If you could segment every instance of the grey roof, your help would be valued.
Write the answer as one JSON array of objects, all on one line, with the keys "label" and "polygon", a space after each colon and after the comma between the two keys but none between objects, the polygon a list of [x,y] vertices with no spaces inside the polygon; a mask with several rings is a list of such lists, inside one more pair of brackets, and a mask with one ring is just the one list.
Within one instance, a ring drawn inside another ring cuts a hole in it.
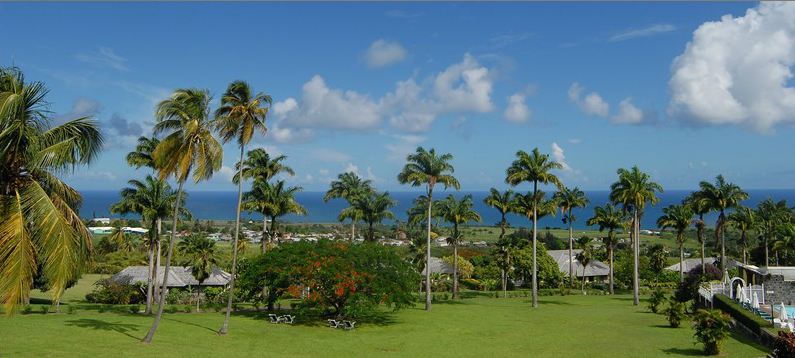
[{"label": "grey roof", "polygon": [[[569,257],[569,250],[548,250],[547,252],[557,263],[561,272],[565,275],[569,275],[570,261],[574,261],[574,277],[583,277],[583,265],[576,259],[576,255],[582,250],[578,249],[572,250],[573,256]],[[590,261],[585,269],[585,277],[604,276],[609,275],[609,266],[597,260]]]},{"label": "grey roof", "polygon": [[[148,266],[129,266],[110,278],[116,282],[126,284],[146,284],[148,280]],[[199,283],[192,274],[190,267],[179,266],[170,267],[167,285],[170,287],[200,286]],[[211,275],[200,285],[203,286],[224,286],[228,284],[231,278],[230,274],[214,266]],[[165,268],[161,266],[158,270],[156,285],[162,285]]]},{"label": "grey roof", "polygon": [[[687,258],[682,261],[683,265],[683,272],[688,272],[701,264],[701,257],[695,258]],[[719,260],[715,257],[705,257],[703,262],[710,264],[714,264]],[[680,263],[675,264],[667,267],[664,269],[667,270],[679,272]]]},{"label": "grey roof", "polygon": [[[454,271],[453,267],[445,262],[441,259],[436,257],[430,257],[430,263],[431,273],[437,273],[453,275]],[[424,268],[421,275],[425,275],[426,271]]]}]

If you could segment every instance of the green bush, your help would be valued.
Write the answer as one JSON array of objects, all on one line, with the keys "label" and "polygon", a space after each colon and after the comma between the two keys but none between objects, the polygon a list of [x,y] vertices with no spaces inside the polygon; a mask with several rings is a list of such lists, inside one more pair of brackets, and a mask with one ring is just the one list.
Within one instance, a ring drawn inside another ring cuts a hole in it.
[{"label": "green bush", "polygon": [[27,305],[23,308],[22,313],[25,314],[30,314],[32,311],[32,307],[29,305]]},{"label": "green bush", "polygon": [[40,312],[43,314],[47,314],[49,311],[49,306],[43,305],[41,306],[40,307]]},{"label": "green bush", "polygon": [[695,336],[698,342],[704,344],[704,353],[707,355],[715,355],[719,354],[722,341],[729,336],[730,317],[726,314],[719,310],[709,310],[701,309],[696,312],[694,327],[696,331]]},{"label": "green bush", "polygon": [[736,320],[752,331],[757,334],[762,334],[762,330],[766,328],[772,328],[773,326],[771,322],[763,319],[757,315],[741,306],[726,296],[718,294],[719,295],[714,295],[713,301],[714,307],[722,310],[727,313]]},{"label": "green bush", "polygon": [[662,289],[658,288],[652,292],[648,301],[648,307],[652,313],[658,313],[659,307],[665,300],[665,294]]},{"label": "green bush", "polygon": [[773,346],[773,350],[771,356],[775,358],[788,358],[795,357],[795,333],[780,331],[775,341]]},{"label": "green bush", "polygon": [[72,305],[68,305],[67,308],[67,313],[71,315],[71,314],[75,314],[77,311],[77,310],[76,306]]},{"label": "green bush", "polygon": [[169,304],[188,304],[192,296],[190,292],[182,289],[178,289],[170,288],[166,297],[166,302]]},{"label": "green bush", "polygon": [[670,297],[668,301],[668,306],[663,312],[668,320],[670,327],[674,328],[678,328],[680,325],[682,320],[686,317],[685,308],[685,304],[679,301],[674,297]]},{"label": "green bush", "polygon": [[86,295],[86,300],[91,303],[118,304],[137,304],[145,301],[145,296],[143,293],[142,287],[138,285],[128,285],[120,284],[109,279],[104,279],[96,282],[93,291]]},{"label": "green bush", "polygon": [[138,305],[130,305],[129,308],[128,307],[130,313],[134,314],[138,314],[140,311],[140,306]]}]

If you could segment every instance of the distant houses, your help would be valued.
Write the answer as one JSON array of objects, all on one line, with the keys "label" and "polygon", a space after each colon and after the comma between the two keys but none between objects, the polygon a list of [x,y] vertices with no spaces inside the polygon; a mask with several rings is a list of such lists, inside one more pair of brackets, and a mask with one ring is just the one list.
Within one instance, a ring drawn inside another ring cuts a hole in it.
[{"label": "distant houses", "polygon": [[583,272],[583,265],[575,257],[582,251],[579,249],[574,249],[571,257],[569,254],[569,250],[548,250],[547,252],[558,265],[559,269],[564,275],[568,277],[570,268],[570,262],[573,262],[574,276],[581,280],[584,275],[586,277],[586,281],[593,282],[603,282],[607,280],[609,273],[609,266],[600,261],[594,260],[590,261]]},{"label": "distant houses", "polygon": [[[87,229],[93,234],[110,234],[114,232],[115,227],[107,226],[91,226]],[[139,234],[146,234],[149,230],[144,228],[138,227],[123,227],[120,229],[126,233]]]}]

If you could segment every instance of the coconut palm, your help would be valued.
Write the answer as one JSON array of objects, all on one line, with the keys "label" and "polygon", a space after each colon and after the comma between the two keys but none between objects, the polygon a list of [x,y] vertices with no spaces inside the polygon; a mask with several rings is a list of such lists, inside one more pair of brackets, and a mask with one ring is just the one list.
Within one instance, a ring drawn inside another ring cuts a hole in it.
[{"label": "coconut palm", "polygon": [[[111,206],[110,212],[123,215],[132,213],[140,215],[142,219],[149,228],[149,236],[147,242],[148,253],[149,275],[147,282],[147,300],[146,313],[150,315],[152,306],[153,288],[159,266],[161,243],[160,238],[162,220],[169,217],[176,200],[176,193],[167,182],[148,175],[143,181],[135,180],[128,181],[129,186],[121,190],[121,200]],[[190,214],[184,205],[186,194],[182,194],[180,206],[180,215],[184,218],[190,218]]]},{"label": "coconut palm", "polygon": [[720,241],[721,251],[721,271],[725,273],[726,269],[725,240],[725,234],[724,229],[727,222],[727,218],[725,214],[725,210],[735,208],[741,201],[748,199],[748,194],[740,189],[740,187],[732,183],[726,182],[722,175],[718,175],[715,180],[715,184],[704,181],[699,183],[701,195],[708,204],[710,210],[718,212],[719,216],[716,224],[715,233],[716,241]]},{"label": "coconut palm", "polygon": [[[569,257],[573,257],[573,222],[576,221],[576,217],[573,212],[573,209],[578,208],[582,208],[588,205],[589,201],[584,192],[577,187],[571,188],[562,187],[559,191],[554,194],[553,198],[557,201],[561,211],[563,223],[568,224],[569,240]],[[573,261],[569,260],[570,269],[569,272],[570,283],[574,285],[574,274]]]},{"label": "coconut palm", "polygon": [[388,192],[381,193],[373,192],[369,194],[356,196],[353,200],[352,206],[343,209],[339,216],[341,220],[345,218],[361,218],[368,226],[368,230],[365,239],[369,241],[375,241],[374,225],[386,219],[394,219],[395,216],[389,209],[397,203],[390,197]]},{"label": "coconut palm", "polygon": [[471,195],[464,196],[461,200],[457,200],[451,193],[446,199],[440,202],[440,213],[444,220],[453,225],[451,234],[447,242],[453,246],[453,262],[454,266],[453,273],[453,298],[458,298],[458,258],[457,249],[462,239],[462,234],[458,227],[472,221],[481,222],[481,217],[474,209],[473,199]]},{"label": "coconut palm", "polygon": [[236,164],[236,172],[233,178],[233,182],[237,184],[241,175],[245,179],[263,180],[268,181],[280,173],[286,173],[291,176],[295,175],[294,170],[283,162],[288,158],[284,155],[280,155],[273,157],[263,148],[257,148],[246,152],[246,158],[242,163],[242,169],[240,162]]},{"label": "coconut palm", "polygon": [[[330,187],[324,196],[324,201],[327,202],[332,199],[339,198],[347,200],[349,207],[353,207],[353,203],[359,196],[368,195],[373,192],[372,184],[370,180],[363,179],[353,172],[346,172],[338,175],[338,179],[331,182]],[[351,219],[351,241],[355,240],[355,228],[356,222],[363,219],[359,216],[349,216],[358,213],[354,210],[350,210],[347,215],[340,215],[340,220]]]},{"label": "coconut palm", "polygon": [[585,295],[586,271],[587,267],[591,262],[594,258],[595,255],[593,246],[592,239],[588,237],[581,237],[577,240],[578,246],[580,250],[575,257],[578,262],[583,266],[583,272],[581,284],[581,290]]},{"label": "coconut palm", "polygon": [[756,220],[755,211],[749,207],[743,206],[738,206],[728,217],[729,224],[741,232],[740,243],[742,247],[743,264],[747,264],[747,259],[748,239],[747,232],[755,228]]},{"label": "coconut palm", "polygon": [[639,305],[639,272],[640,238],[639,234],[640,226],[640,221],[646,204],[656,205],[659,200],[655,193],[664,191],[662,186],[655,182],[653,182],[648,174],[643,172],[636,166],[629,169],[621,168],[617,170],[618,180],[611,185],[610,200],[614,203],[622,205],[625,212],[632,213],[632,231],[634,238],[632,241],[634,247],[633,252],[634,259],[633,268],[633,291],[634,305]]},{"label": "coconut palm", "polygon": [[704,233],[706,226],[703,216],[709,212],[710,212],[709,202],[703,197],[699,191],[696,191],[687,196],[683,201],[683,204],[690,206],[697,218],[694,222],[694,226],[696,227],[696,236],[700,246],[702,276],[706,274],[705,257],[705,250],[706,252]]},{"label": "coconut palm", "polygon": [[70,172],[78,167],[90,164],[102,148],[103,139],[96,122],[89,117],[76,118],[52,127],[45,99],[48,91],[42,82],[26,82],[23,73],[15,68],[0,68],[0,300],[4,305],[6,314],[13,314],[21,303],[27,302],[37,266],[41,265],[43,274],[51,285],[53,301],[58,302],[68,283],[76,278],[92,251],[91,236],[76,212],[82,198],[78,192],[58,178],[57,174]]},{"label": "coconut palm", "polygon": [[155,137],[148,137],[142,136],[137,139],[137,143],[135,149],[127,154],[126,159],[128,164],[136,168],[146,167],[155,170],[155,161],[152,154],[159,143],[159,139]]},{"label": "coconut palm", "polygon": [[195,89],[177,89],[169,98],[160,102],[155,109],[157,122],[154,127],[155,134],[167,133],[153,153],[160,180],[164,180],[172,175],[178,184],[172,217],[172,228],[161,291],[157,313],[152,326],[142,341],[150,344],[161,320],[174,245],[176,241],[176,236],[184,184],[191,175],[195,183],[210,178],[214,172],[221,168],[223,153],[222,145],[213,137],[209,115],[210,94],[205,90]]},{"label": "coconut palm", "polygon": [[770,264],[768,247],[770,243],[775,241],[778,233],[778,228],[781,224],[790,220],[791,212],[785,200],[774,202],[770,197],[758,204],[755,213],[758,223],[758,229],[764,243],[765,251],[765,267]]},{"label": "coconut palm", "polygon": [[112,242],[118,252],[119,251],[129,253],[134,250],[134,245],[130,237],[124,229],[124,222],[121,220],[116,220],[113,224],[113,228],[108,238],[110,242]]},{"label": "coconut palm", "polygon": [[243,208],[248,211],[256,211],[266,217],[270,218],[271,223],[270,234],[270,242],[276,239],[277,233],[276,229],[277,219],[283,216],[291,214],[306,215],[306,209],[297,202],[295,198],[295,194],[301,191],[302,187],[287,187],[284,181],[280,180],[275,183],[271,183],[260,180],[255,180],[252,185],[252,189],[244,194]]},{"label": "coconut palm", "polygon": [[[501,219],[499,223],[500,233],[497,243],[501,243],[505,235],[506,230],[508,226],[508,222],[506,218],[507,214],[513,211],[512,208],[514,204],[514,192],[509,189],[501,193],[496,188],[491,188],[488,196],[484,200],[485,204],[495,208],[500,214]],[[500,255],[503,266],[501,266],[501,283],[504,297],[507,297],[507,275],[506,271],[510,262],[509,251],[509,247],[506,245],[497,245],[500,249]]]},{"label": "coconut palm", "polygon": [[680,256],[679,275],[680,273],[680,282],[682,282],[684,278],[683,274],[684,264],[684,251],[683,247],[685,239],[684,233],[690,225],[694,215],[692,209],[687,205],[670,205],[670,206],[663,208],[663,215],[658,218],[657,224],[661,229],[670,228],[675,231],[676,239],[679,248]]},{"label": "coconut palm", "polygon": [[[549,155],[540,153],[539,149],[536,148],[529,154],[521,150],[516,153],[516,158],[506,171],[506,182],[513,186],[526,182],[533,183],[533,188],[532,197],[536,197],[538,190],[538,184],[553,184],[559,188],[563,186],[559,178],[550,172],[553,170],[563,168],[561,164],[549,159]],[[533,234],[532,305],[534,308],[538,306],[537,267],[537,217],[538,213],[534,210],[532,214]]]},{"label": "coconut palm", "polygon": [[[200,291],[204,281],[211,276],[214,268],[218,263],[216,252],[216,245],[214,241],[206,237],[195,235],[191,235],[178,244],[178,248],[186,257],[182,264],[191,267],[191,273],[198,282]],[[200,311],[200,304],[201,292],[197,292],[196,303],[197,312]]]},{"label": "coconut palm", "polygon": [[776,265],[779,266],[778,257],[778,253],[780,252],[787,256],[787,255],[791,249],[795,248],[795,225],[788,222],[783,224],[778,228],[777,233],[778,238],[773,244],[773,250],[776,254]]},{"label": "coconut palm", "polygon": [[[215,127],[224,143],[235,140],[240,148],[240,158],[238,163],[243,163],[245,148],[257,131],[264,134],[266,130],[265,121],[272,99],[269,95],[261,93],[254,94],[248,84],[243,81],[235,81],[230,83],[221,99],[221,104],[215,113]],[[236,278],[237,252],[237,242],[240,230],[240,217],[243,193],[242,180],[238,180],[238,193],[236,211],[236,216],[233,245],[231,276],[226,314],[223,324],[218,333],[223,335],[227,333],[231,313],[232,303],[234,299],[234,287]],[[238,179],[242,176],[243,165],[237,165]]]},{"label": "coconut palm", "polygon": [[[532,221],[532,227],[535,232],[537,226],[537,220],[549,215],[553,216],[556,214],[557,204],[554,200],[546,200],[544,191],[536,190],[535,193],[531,192],[523,195],[517,192],[514,197],[514,204],[513,209],[515,214],[521,215]],[[537,282],[536,274],[538,273],[537,268],[532,271],[531,275],[533,281]],[[535,263],[536,254],[532,257],[534,258],[533,262]]]},{"label": "coconut palm", "polygon": [[[429,268],[430,258],[431,254],[430,249],[433,196],[433,190],[436,184],[442,184],[445,188],[452,187],[459,191],[460,185],[457,179],[452,175],[454,168],[450,162],[454,157],[448,153],[438,155],[434,149],[427,150],[419,146],[414,153],[407,156],[407,163],[398,175],[398,181],[402,184],[409,184],[413,186],[426,186],[427,204],[427,238],[425,267]],[[430,269],[426,269],[426,298],[425,309],[430,312],[431,306],[431,294]]]},{"label": "coconut palm", "polygon": [[586,225],[591,226],[598,226],[600,232],[608,229],[608,235],[602,239],[603,243],[606,247],[609,263],[610,272],[609,277],[610,293],[614,294],[614,282],[613,278],[614,268],[614,261],[613,259],[615,246],[617,242],[615,231],[623,227],[625,220],[624,214],[619,211],[613,205],[608,203],[603,206],[595,206],[593,216],[586,221]]}]

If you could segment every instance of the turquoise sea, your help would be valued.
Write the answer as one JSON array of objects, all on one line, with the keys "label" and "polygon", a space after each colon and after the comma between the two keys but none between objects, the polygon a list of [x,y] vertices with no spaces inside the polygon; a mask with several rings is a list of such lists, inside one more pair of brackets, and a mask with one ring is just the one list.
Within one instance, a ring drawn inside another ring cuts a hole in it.
[{"label": "turquoise sea", "polygon": [[[237,191],[197,191],[188,193],[187,206],[195,218],[203,220],[234,220]],[[297,194],[297,200],[309,211],[307,216],[290,215],[284,219],[291,222],[311,222],[320,223],[335,222],[338,214],[347,204],[342,200],[333,200],[327,203],[322,200],[324,192],[302,192]],[[79,213],[82,218],[117,216],[108,214],[110,205],[119,200],[119,193],[115,191],[88,191],[82,191],[84,201]],[[656,219],[661,215],[663,207],[680,202],[690,192],[683,190],[671,190],[660,194],[660,203],[647,209],[642,221],[642,227],[649,229],[654,228]],[[790,205],[795,204],[795,189],[778,189],[774,190],[748,190],[750,198],[742,204],[752,206],[769,197],[777,200],[786,199]],[[593,214],[593,206],[606,204],[608,198],[608,191],[586,191],[591,204],[575,213],[575,228],[585,228],[585,220]],[[457,196],[472,194],[477,209],[483,218],[482,225],[493,225],[499,221],[499,215],[496,210],[483,204],[483,199],[489,194],[485,191],[463,192],[452,193]],[[392,209],[400,221],[405,221],[407,209],[411,206],[413,201],[421,192],[404,192],[389,192],[398,204]],[[556,217],[547,217],[539,221],[540,227],[564,227],[560,215]],[[516,215],[510,215],[509,220],[512,226],[527,226],[528,220]],[[262,218],[259,214],[245,212],[241,215],[246,219],[258,220]],[[707,223],[714,223],[718,215],[712,214],[706,217]],[[448,193],[440,192],[435,194],[435,198],[447,197]]]}]

